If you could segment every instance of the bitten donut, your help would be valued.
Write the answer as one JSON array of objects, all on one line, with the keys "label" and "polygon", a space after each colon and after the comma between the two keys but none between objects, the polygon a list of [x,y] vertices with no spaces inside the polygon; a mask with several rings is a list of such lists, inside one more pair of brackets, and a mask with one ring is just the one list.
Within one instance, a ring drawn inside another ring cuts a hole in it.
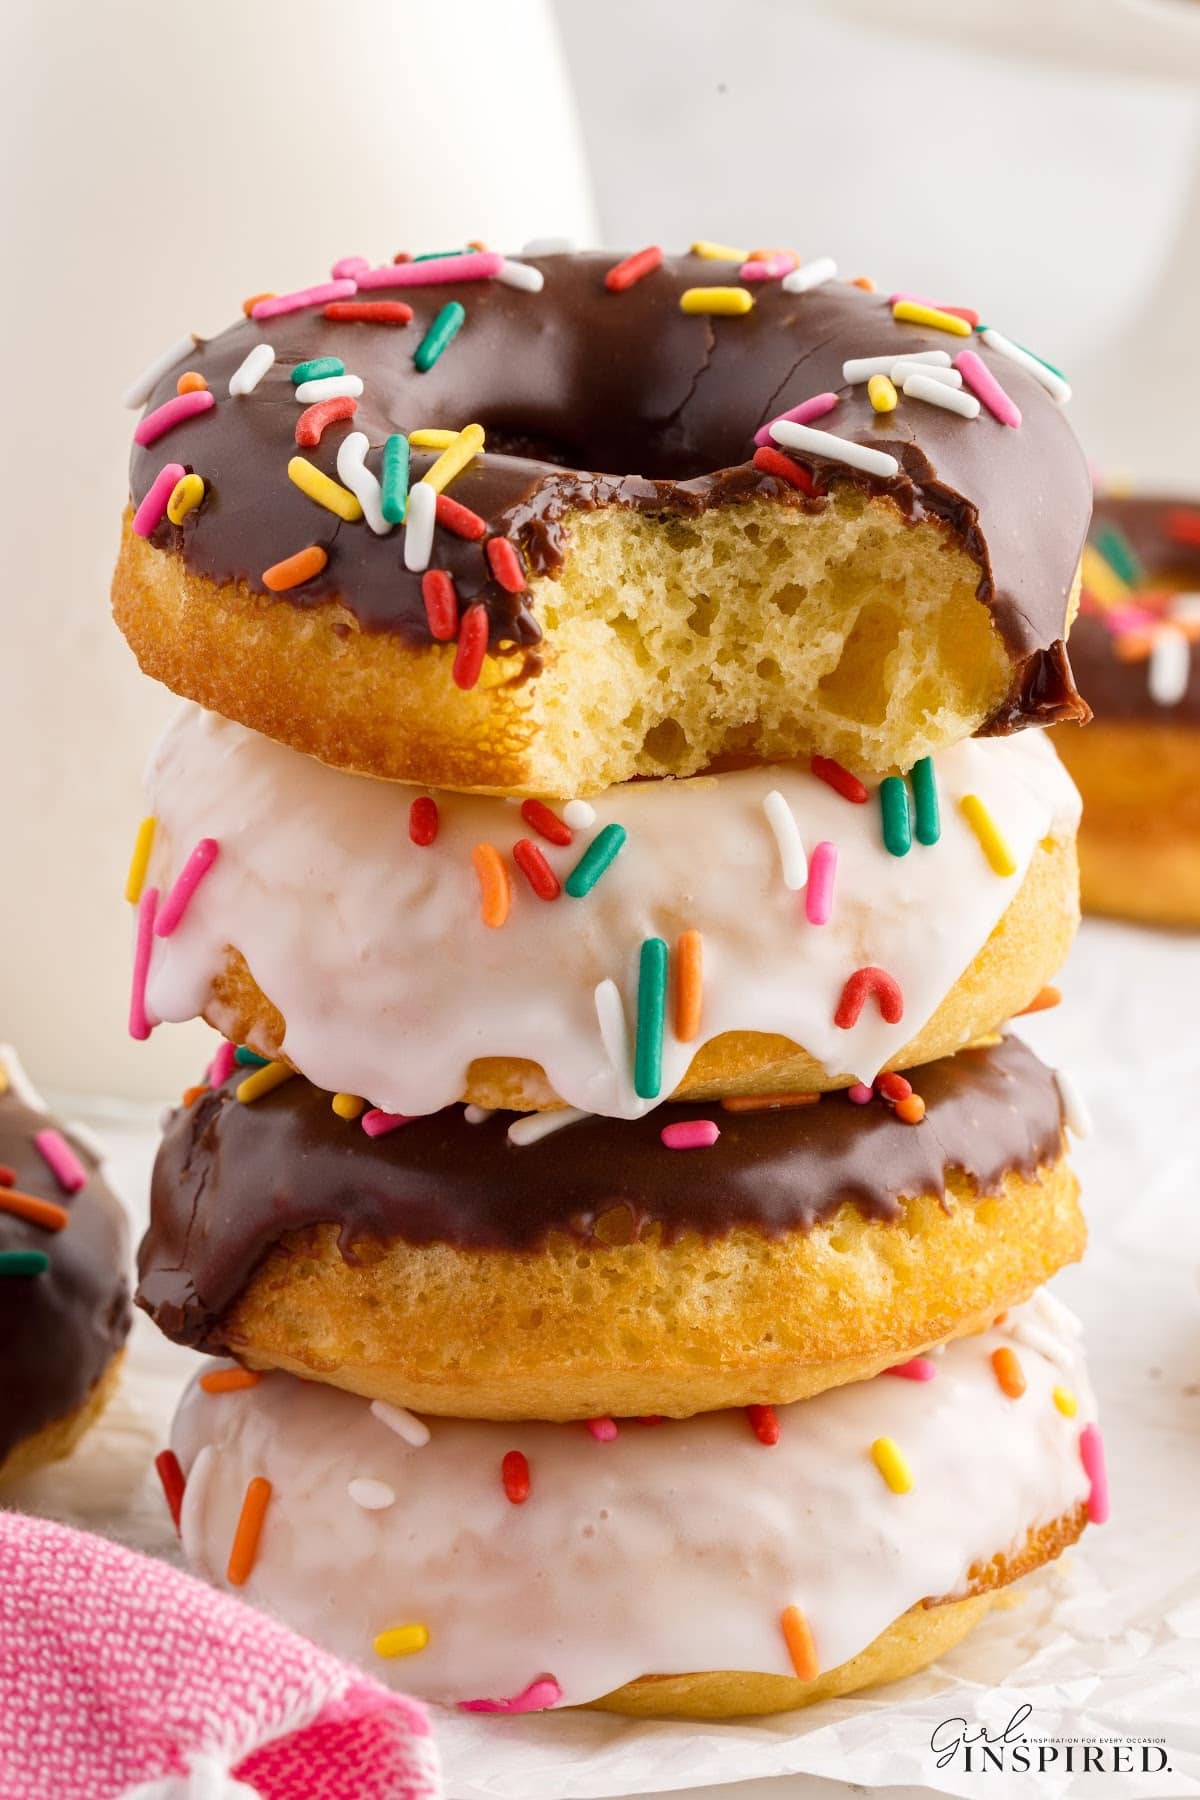
[{"label": "bitten donut", "polygon": [[1200,926],[1200,791],[1196,779],[1200,746],[1200,658],[1194,649],[1200,633],[1200,506],[1160,497],[1097,498],[1094,532],[1085,560],[1084,612],[1071,639],[1073,663],[1096,718],[1084,731],[1059,731],[1055,744],[1082,791],[1084,810],[1079,845],[1083,906],[1089,912],[1165,925]]},{"label": "bitten donut", "polygon": [[193,708],[167,732],[148,779],[153,838],[139,912],[134,1029],[202,1014],[228,1037],[292,1064],[321,1088],[358,1095],[388,1113],[428,1114],[458,1099],[521,1110],[564,1105],[628,1119],[669,1098],[828,1088],[952,1052],[1026,1007],[1062,964],[1078,919],[1073,841],[1079,800],[1042,733],[955,745],[902,780],[867,786],[826,763],[748,769],[679,782],[635,783],[600,796],[573,828],[574,811],[443,792],[437,797],[336,772]]},{"label": "bitten donut", "polygon": [[912,1672],[957,1640],[982,1612],[992,1591],[1056,1555],[1107,1512],[1102,1450],[1075,1321],[1042,1292],[989,1332],[948,1345],[917,1381],[881,1375],[781,1409],[755,1430],[740,1412],[709,1413],[686,1421],[627,1421],[597,1440],[580,1425],[431,1421],[276,1373],[250,1389],[193,1383],[174,1422],[173,1445],[186,1476],[180,1523],[183,1547],[194,1568],[215,1582],[236,1581],[246,1596],[328,1647],[417,1696],[470,1709],[508,1713],[599,1702],[616,1711],[714,1716],[776,1711]]},{"label": "bitten donut", "polygon": [[568,798],[635,777],[692,774],[728,753],[771,761],[814,750],[883,774],[969,735],[1085,715],[1063,650],[1091,498],[1086,466],[1059,404],[1069,391],[1056,372],[968,314],[874,293],[784,256],[766,264],[655,255],[631,283],[606,254],[558,254],[518,263],[476,252],[372,268],[347,258],[331,283],[246,304],[250,316],[212,339],[184,338],[137,383],[131,498],[113,592],[114,613],[145,671],[190,699],[344,769],[421,784]]},{"label": "bitten donut", "polygon": [[236,1099],[244,1069],[177,1112],[168,1126],[154,1171],[151,1226],[141,1248],[139,1300],[170,1338],[421,1410],[458,1417],[584,1419],[616,1415],[686,1415],[715,1408],[795,1400],[922,1354],[930,1345],[980,1328],[1083,1252],[1085,1237],[1055,1078],[1017,1038],[885,1080],[892,1101],[832,1094],[813,1105],[752,1112],[673,1105],[639,1121],[496,1115],[475,1124],[457,1107],[371,1138],[298,1077],[249,1104]]},{"label": "bitten donut", "polygon": [[46,1112],[10,1046],[0,1045],[0,1483],[7,1483],[67,1454],[102,1411],[115,1386],[130,1318],[128,1233],[123,1209],[103,1181],[97,1160],[88,1146]]}]

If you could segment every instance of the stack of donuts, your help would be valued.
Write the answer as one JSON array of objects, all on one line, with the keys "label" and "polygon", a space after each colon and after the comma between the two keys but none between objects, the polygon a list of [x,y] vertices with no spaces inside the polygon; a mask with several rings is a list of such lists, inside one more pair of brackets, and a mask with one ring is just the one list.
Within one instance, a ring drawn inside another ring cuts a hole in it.
[{"label": "stack of donuts", "polygon": [[128,890],[136,912],[132,1031],[202,1014],[223,1036],[210,1068],[165,1126],[138,1297],[168,1336],[214,1358],[186,1393],[160,1467],[191,1563],[412,1693],[479,1712],[572,1706],[715,1717],[783,1709],[913,1672],[959,1640],[1008,1582],[1054,1557],[1106,1511],[1102,1451],[1075,1322],[1042,1286],[1085,1242],[1066,1136],[1077,1103],[1005,1024],[1046,1003],[1077,923],[1076,793],[1038,726],[1085,716],[1065,652],[1091,495],[1058,373],[969,312],[841,278],[830,260],[698,243],[687,255],[459,250],[373,265],[350,256],[308,290],[252,296],[230,330],[175,345],[130,392],[138,423],[114,612],[143,666],[190,702],[156,752]]}]

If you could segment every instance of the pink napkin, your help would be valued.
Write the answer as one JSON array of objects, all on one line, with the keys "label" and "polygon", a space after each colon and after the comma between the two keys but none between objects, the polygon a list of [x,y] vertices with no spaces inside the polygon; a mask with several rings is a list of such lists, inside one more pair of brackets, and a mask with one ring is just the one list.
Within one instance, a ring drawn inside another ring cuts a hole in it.
[{"label": "pink napkin", "polygon": [[20,1514],[0,1512],[0,1800],[237,1800],[435,1800],[442,1790],[426,1713],[418,1704],[379,1685],[273,1621],[173,1568],[103,1539]]}]

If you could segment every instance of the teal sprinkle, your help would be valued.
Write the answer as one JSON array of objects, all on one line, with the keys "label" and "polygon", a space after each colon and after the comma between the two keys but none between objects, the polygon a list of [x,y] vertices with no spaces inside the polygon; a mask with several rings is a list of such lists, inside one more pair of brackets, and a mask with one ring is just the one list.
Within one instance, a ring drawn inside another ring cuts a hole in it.
[{"label": "teal sprinkle", "polygon": [[879,789],[884,845],[893,856],[900,857],[910,852],[912,838],[909,800],[907,787],[902,777],[890,776],[882,781]]},{"label": "teal sprinkle", "polygon": [[613,861],[627,839],[626,829],[619,824],[611,823],[603,828],[592,841],[578,862],[567,876],[564,885],[567,895],[581,899],[590,892]]},{"label": "teal sprinkle", "polygon": [[465,309],[458,301],[450,301],[439,310],[417,348],[412,359],[420,372],[429,372],[462,327],[466,317]]},{"label": "teal sprinkle", "polygon": [[234,1060],[236,1065],[249,1068],[258,1068],[266,1066],[270,1059],[261,1056],[247,1046],[240,1046],[236,1049]]},{"label": "teal sprinkle", "polygon": [[1066,381],[1067,377],[1058,367],[1036,352],[1023,345],[1018,344],[1017,347],[1038,362],[1061,380]]},{"label": "teal sprinkle", "polygon": [[385,520],[394,524],[403,523],[406,514],[410,475],[409,439],[403,434],[391,434],[384,444],[381,469],[381,511]]},{"label": "teal sprinkle", "polygon": [[460,247],[453,250],[444,250],[436,252],[428,252],[415,256],[411,260],[415,262],[423,262],[431,260],[440,260],[447,257],[470,254],[465,248]]},{"label": "teal sprinkle", "polygon": [[1138,558],[1125,534],[1114,524],[1106,524],[1092,532],[1091,542],[1122,580],[1130,587],[1144,586],[1144,574]]},{"label": "teal sprinkle", "polygon": [[326,356],[302,362],[293,368],[290,379],[294,385],[298,386],[309,381],[345,375],[345,365],[338,357]]},{"label": "teal sprinkle", "polygon": [[669,956],[667,944],[660,938],[649,938],[642,943],[640,957],[634,1083],[636,1093],[640,1098],[653,1099],[660,1094],[662,1082],[662,1059]]},{"label": "teal sprinkle", "polygon": [[941,834],[939,805],[935,771],[931,757],[919,759],[910,772],[910,777],[915,805],[915,834],[919,843],[929,846],[938,843]]},{"label": "teal sprinkle", "polygon": [[14,1250],[0,1252],[0,1276],[33,1277],[46,1273],[50,1265],[50,1259],[46,1252],[38,1250]]}]

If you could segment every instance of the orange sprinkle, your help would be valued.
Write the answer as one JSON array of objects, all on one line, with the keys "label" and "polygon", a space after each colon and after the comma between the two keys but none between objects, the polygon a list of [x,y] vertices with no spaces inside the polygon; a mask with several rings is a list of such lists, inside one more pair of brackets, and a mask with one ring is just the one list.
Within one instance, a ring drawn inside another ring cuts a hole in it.
[{"label": "orange sprinkle", "polygon": [[876,291],[876,283],[872,278],[865,276],[860,276],[853,279],[850,284],[867,292],[872,292]]},{"label": "orange sprinkle", "polygon": [[1062,995],[1060,988],[1049,985],[1042,988],[1029,1004],[1014,1016],[1025,1016],[1056,1007],[1061,1003]]},{"label": "orange sprinkle", "polygon": [[191,1086],[185,1089],[181,1097],[181,1103],[184,1108],[190,1108],[200,1095],[208,1091],[208,1086],[205,1082]]},{"label": "orange sprinkle", "polygon": [[724,1109],[735,1113],[760,1111],[778,1108],[789,1108],[813,1105],[822,1099],[819,1093],[786,1093],[743,1096],[730,1096],[722,1099],[721,1104]]},{"label": "orange sprinkle", "polygon": [[813,1682],[821,1672],[810,1627],[802,1612],[792,1604],[784,1609],[780,1617],[780,1624],[791,1662],[797,1678],[805,1682]]},{"label": "orange sprinkle", "polygon": [[69,1212],[59,1204],[7,1187],[0,1187],[0,1213],[7,1213],[52,1232],[61,1231],[69,1221]]},{"label": "orange sprinkle", "polygon": [[242,310],[245,316],[250,317],[255,306],[265,300],[276,298],[278,294],[274,291],[266,291],[252,295],[242,302]]},{"label": "orange sprinkle", "polygon": [[311,545],[265,570],[262,576],[264,586],[274,592],[288,591],[319,574],[326,566],[328,559],[326,551],[320,545]]},{"label": "orange sprinkle", "polygon": [[177,379],[176,390],[177,394],[206,390],[208,385],[204,376],[197,371],[186,371]]},{"label": "orange sprinkle", "polygon": [[255,1477],[248,1483],[234,1537],[226,1572],[229,1585],[240,1586],[245,1584],[254,1567],[266,1511],[272,1495],[272,1484],[264,1477]]},{"label": "orange sprinkle", "polygon": [[998,1327],[1004,1323],[1008,1316],[1007,1308],[997,1314],[993,1322],[994,1326]]},{"label": "orange sprinkle", "polygon": [[911,1093],[895,1103],[894,1111],[897,1117],[907,1124],[918,1124],[923,1120],[926,1110],[925,1102],[919,1094]]},{"label": "orange sprinkle", "polygon": [[1151,653],[1153,642],[1152,636],[1148,631],[1134,630],[1115,637],[1113,641],[1113,648],[1117,659],[1126,662],[1135,662],[1147,659]]},{"label": "orange sprinkle", "polygon": [[1001,1389],[1008,1398],[1015,1399],[1020,1397],[1026,1392],[1026,1382],[1023,1370],[1018,1357],[1012,1349],[1006,1346],[1002,1346],[994,1351],[991,1359],[994,1372]]},{"label": "orange sprinkle", "polygon": [[507,870],[499,853],[494,846],[485,843],[475,846],[472,852],[472,861],[481,890],[481,917],[486,926],[496,928],[502,927],[508,916],[511,900],[511,889]]},{"label": "orange sprinkle", "polygon": [[703,994],[702,935],[698,930],[688,928],[679,935],[676,946],[675,965],[676,988],[675,995],[675,1034],[681,1042],[691,1042],[699,1035]]},{"label": "orange sprinkle", "polygon": [[261,1373],[241,1368],[211,1371],[200,1377],[199,1386],[207,1394],[219,1394],[252,1388],[257,1386],[263,1378]]}]

